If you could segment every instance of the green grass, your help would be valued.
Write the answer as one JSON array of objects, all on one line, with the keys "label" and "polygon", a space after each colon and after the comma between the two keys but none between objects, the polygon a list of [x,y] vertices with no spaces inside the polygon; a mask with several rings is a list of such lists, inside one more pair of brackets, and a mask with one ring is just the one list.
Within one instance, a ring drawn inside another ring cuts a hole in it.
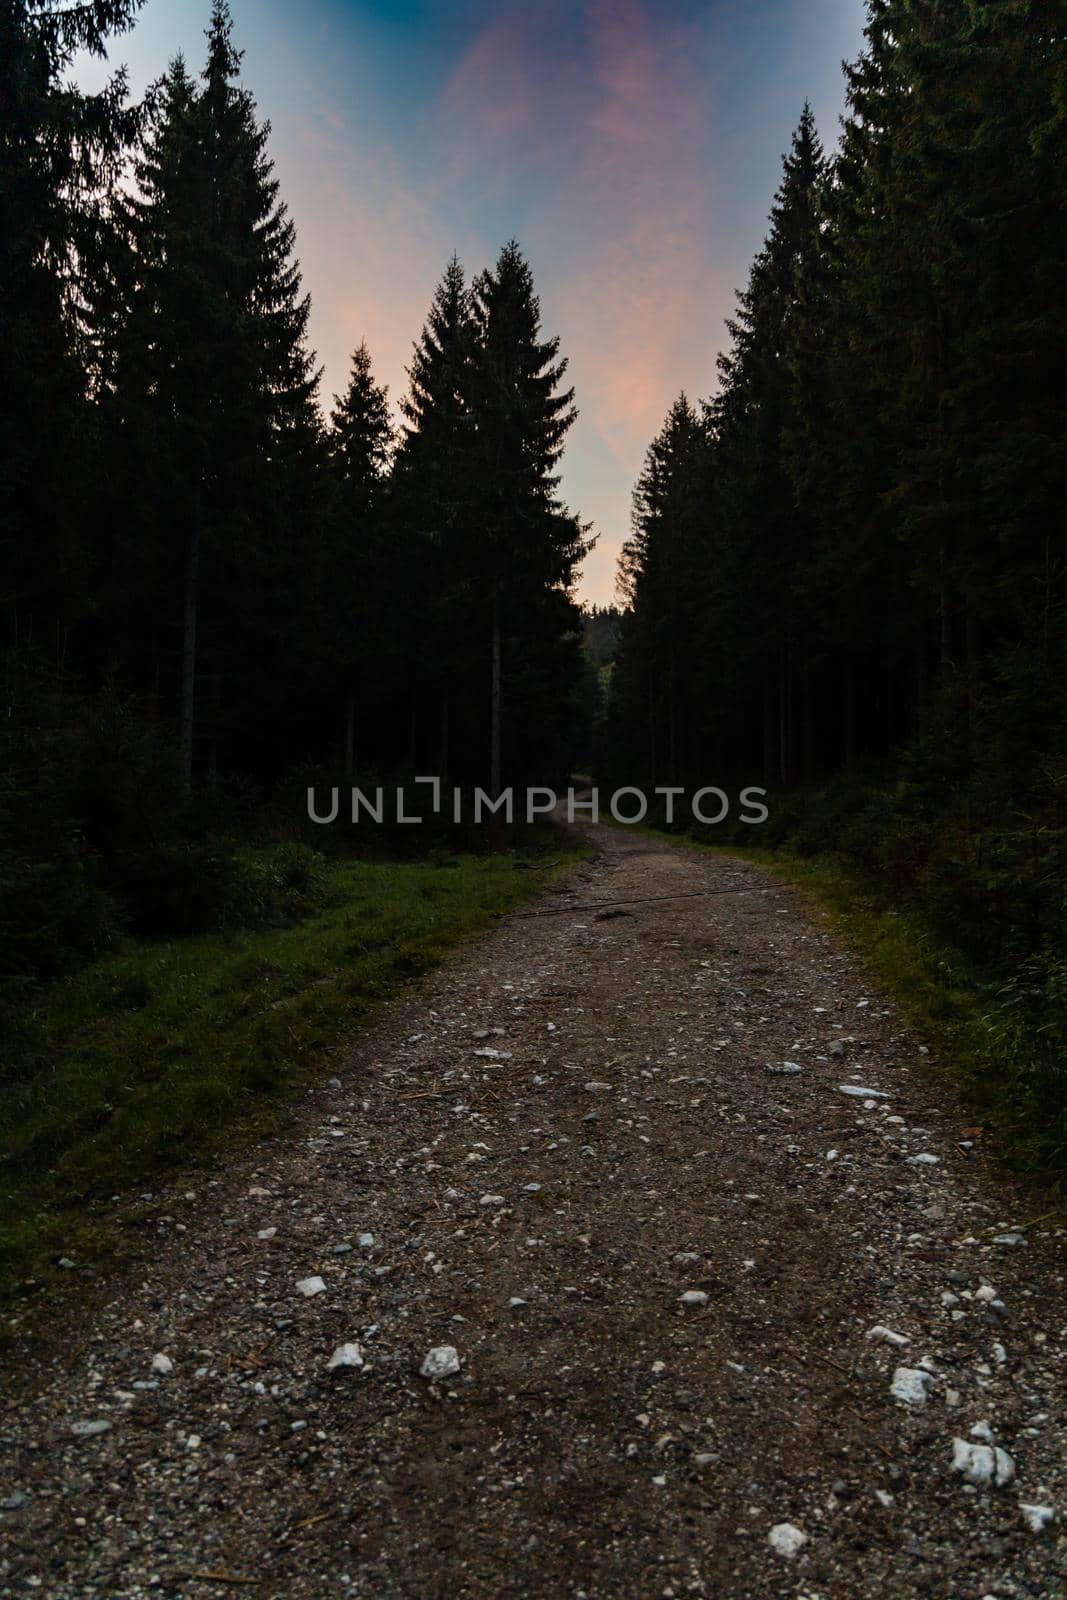
[{"label": "green grass", "polygon": [[116,1244],[109,1201],[134,1187],[150,1190],[284,1116],[286,1093],[342,1054],[350,1041],[402,987],[435,966],[458,943],[473,937],[588,852],[577,841],[554,832],[538,853],[446,857],[437,864],[331,863],[328,908],[291,927],[129,943],[121,952],[53,985],[16,1019],[3,1081],[3,1123],[0,1127],[0,1292],[46,1285],[63,1254],[83,1264]]},{"label": "green grass", "polygon": [[1067,1188],[1067,1115],[1064,1111],[1063,1067],[1042,1046],[1032,1012],[1007,1002],[1003,981],[986,975],[937,935],[919,913],[895,907],[881,888],[832,856],[803,857],[784,850],[709,845],[674,832],[648,829],[657,836],[691,849],[736,856],[765,868],[801,891],[860,962],[872,981],[891,997],[931,1053],[933,1066],[949,1073],[960,1093],[968,1119],[982,1126],[1001,1157],[1031,1183],[1059,1195]]}]

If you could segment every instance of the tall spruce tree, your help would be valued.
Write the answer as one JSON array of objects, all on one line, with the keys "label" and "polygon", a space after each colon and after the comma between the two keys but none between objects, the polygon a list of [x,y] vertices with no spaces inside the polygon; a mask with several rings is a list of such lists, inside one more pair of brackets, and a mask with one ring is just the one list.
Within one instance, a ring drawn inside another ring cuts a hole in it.
[{"label": "tall spruce tree", "polygon": [[[512,773],[532,759],[544,761],[561,732],[555,712],[578,673],[579,620],[566,599],[578,566],[589,545],[581,525],[559,500],[557,471],[565,438],[576,417],[572,390],[557,390],[568,368],[556,338],[541,339],[539,303],[530,268],[513,240],[503,248],[494,267],[483,272],[473,283],[473,319],[477,342],[472,406],[476,436],[478,502],[473,532],[477,541],[476,596],[489,642],[487,774],[491,790],[499,791],[506,762]],[[505,694],[511,735],[505,753]],[[537,728],[550,735],[538,749]]]},{"label": "tall spruce tree", "polygon": [[129,138],[136,132],[138,112],[126,106],[126,77],[120,71],[98,95],[80,93],[65,77],[79,51],[105,58],[108,36],[129,28],[142,0],[92,0],[73,6],[27,0],[0,0],[0,471],[0,561],[4,577],[6,640],[37,640],[56,659],[78,665],[68,634],[91,616],[91,552],[87,549],[82,510],[93,460],[84,317],[87,294],[109,250],[107,204]]},{"label": "tall spruce tree", "polygon": [[399,669],[398,648],[404,636],[402,596],[407,575],[398,562],[396,541],[390,537],[386,508],[387,475],[393,439],[386,389],[375,382],[368,347],[363,341],[353,354],[349,383],[344,395],[335,398],[329,444],[335,491],[331,514],[332,535],[317,623],[334,643],[344,684],[345,728],[345,775],[350,779],[354,774],[357,728],[362,748],[380,751],[386,744],[384,723],[393,708],[391,689]]},{"label": "tall spruce tree", "polygon": [[770,235],[755,261],[735,318],[728,324],[733,347],[720,358],[721,389],[713,410],[718,443],[716,472],[734,529],[745,529],[746,627],[751,680],[760,696],[764,777],[791,782],[801,764],[809,767],[808,722],[796,692],[810,649],[803,609],[798,603],[799,569],[810,553],[812,532],[800,516],[788,470],[789,434],[794,414],[795,380],[791,380],[790,359],[801,360],[800,287],[813,273],[822,248],[820,218],[825,164],[810,108],[805,106],[772,208]]},{"label": "tall spruce tree", "polygon": [[649,448],[633,497],[632,533],[622,550],[619,567],[619,591],[629,608],[620,667],[620,709],[637,736],[630,741],[634,769],[651,782],[675,782],[693,776],[704,754],[704,708],[698,687],[697,661],[706,605],[708,517],[706,474],[707,436],[701,418],[683,393],[673,404],[662,429]]},{"label": "tall spruce tree", "polygon": [[180,633],[180,651],[161,646],[164,705],[178,708],[182,775],[190,783],[196,764],[259,763],[266,746],[299,737],[300,713],[280,689],[273,698],[262,695],[263,679],[286,649],[300,651],[298,597],[306,585],[323,465],[322,433],[315,405],[317,377],[306,341],[309,306],[293,256],[294,234],[266,153],[269,125],[257,123],[252,97],[238,82],[240,54],[233,45],[229,9],[220,1],[213,8],[202,88],[191,83],[180,60],[171,67],[137,164],[138,194],[127,207],[133,262],[130,300],[113,398],[135,477],[132,498],[141,515],[131,537],[145,547],[160,595],[162,632]]},{"label": "tall spruce tree", "polygon": [[441,776],[465,775],[470,766],[464,710],[477,690],[478,656],[472,607],[477,574],[471,565],[471,534],[475,513],[476,470],[472,394],[475,339],[466,274],[454,255],[436,288],[426,324],[416,344],[408,371],[409,391],[401,405],[404,426],[395,461],[391,498],[395,537],[405,536],[410,618],[408,661],[411,743]]}]

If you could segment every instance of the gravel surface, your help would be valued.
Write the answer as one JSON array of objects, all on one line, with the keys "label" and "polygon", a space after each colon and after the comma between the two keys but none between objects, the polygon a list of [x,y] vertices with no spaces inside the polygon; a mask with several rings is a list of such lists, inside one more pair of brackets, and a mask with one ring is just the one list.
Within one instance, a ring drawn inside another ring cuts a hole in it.
[{"label": "gravel surface", "polygon": [[557,890],[459,953],[355,1044],[338,1076],[296,1102],[287,1130],[185,1191],[142,1197],[126,1220],[144,1223],[133,1257],[105,1288],[75,1269],[50,1337],[8,1358],[0,1472],[0,1595],[107,1598],[247,1594],[287,1600],[410,1600],[804,1596],[817,1600],[1054,1596],[1067,1589],[1063,1233],[1025,1225],[1041,1207],[968,1147],[963,1114],[916,1041],[794,894],[746,863],[685,852],[615,829],[589,829],[602,853]]}]

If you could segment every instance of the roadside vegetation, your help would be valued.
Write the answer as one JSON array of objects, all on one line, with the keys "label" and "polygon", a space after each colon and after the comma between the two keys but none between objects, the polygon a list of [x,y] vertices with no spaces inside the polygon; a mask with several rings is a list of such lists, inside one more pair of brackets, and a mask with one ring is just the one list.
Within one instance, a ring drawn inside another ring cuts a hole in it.
[{"label": "roadside vegetation", "polygon": [[195,935],[128,939],[98,961],[37,990],[7,1011],[0,1133],[0,1292],[41,1289],[64,1257],[81,1265],[114,1247],[110,1199],[135,1187],[152,1189],[282,1117],[288,1094],[334,1065],[339,1072],[354,1034],[406,985],[573,864],[585,850],[580,841],[547,827],[523,836],[513,848],[489,854],[454,854],[443,848],[415,862],[332,859],[302,844],[268,844],[227,855],[230,890],[222,925]]},{"label": "roadside vegetation", "polygon": [[1007,1161],[1031,1182],[1061,1193],[1067,1186],[1067,961],[1054,936],[1064,880],[1052,860],[1064,847],[1064,836],[1044,825],[1032,839],[1027,819],[1015,818],[1007,830],[938,827],[923,835],[915,818],[905,826],[906,795],[841,779],[836,787],[769,797],[770,820],[762,827],[657,829],[664,836],[699,849],[727,850],[766,867],[807,894],[902,1011],[938,1062],[958,1083],[969,1115]]}]

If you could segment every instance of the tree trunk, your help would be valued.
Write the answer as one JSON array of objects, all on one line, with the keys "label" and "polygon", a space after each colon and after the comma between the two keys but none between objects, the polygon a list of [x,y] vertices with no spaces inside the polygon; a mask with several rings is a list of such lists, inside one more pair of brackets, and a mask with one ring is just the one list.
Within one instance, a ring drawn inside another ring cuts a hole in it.
[{"label": "tree trunk", "polygon": [[806,644],[804,650],[802,728],[803,745],[802,762],[804,783],[809,785],[814,781],[815,759],[814,709],[813,703],[812,678],[809,648]]},{"label": "tree trunk", "polygon": [[347,700],[346,709],[344,749],[344,774],[346,782],[350,784],[354,777],[355,766],[354,757],[354,695],[350,693]]},{"label": "tree trunk", "polygon": [[438,769],[438,774],[443,784],[447,783],[449,767],[449,700],[446,692],[442,697],[440,719],[440,735]]},{"label": "tree trunk", "polygon": [[769,673],[767,674],[764,685],[763,714],[763,783],[769,787],[773,785],[776,779],[775,760],[776,739],[775,734],[773,688]]},{"label": "tree trunk", "polygon": [[977,682],[979,662],[979,630],[971,599],[964,596],[964,628],[967,682],[967,727],[969,752],[973,757],[977,736]]},{"label": "tree trunk", "polygon": [[943,542],[939,550],[939,593],[938,597],[939,615],[939,650],[940,664],[943,674],[950,664],[952,656],[951,617],[946,548]]},{"label": "tree trunk", "polygon": [[491,648],[492,655],[491,676],[490,779],[489,787],[491,796],[496,799],[501,791],[501,636],[499,584],[495,584],[493,592],[491,631],[492,629]]},{"label": "tree trunk", "polygon": [[791,666],[791,650],[787,640],[779,668],[779,769],[781,782],[785,787],[792,781],[791,750],[790,676]]},{"label": "tree trunk", "polygon": [[844,760],[846,770],[851,771],[855,764],[856,718],[855,666],[849,659],[846,664],[844,682]]},{"label": "tree trunk", "polygon": [[201,517],[200,498],[197,494],[192,505],[190,530],[187,552],[183,628],[182,674],[180,717],[180,778],[183,790],[188,795],[192,785],[195,714],[195,696],[197,652],[198,594],[201,539]]}]

